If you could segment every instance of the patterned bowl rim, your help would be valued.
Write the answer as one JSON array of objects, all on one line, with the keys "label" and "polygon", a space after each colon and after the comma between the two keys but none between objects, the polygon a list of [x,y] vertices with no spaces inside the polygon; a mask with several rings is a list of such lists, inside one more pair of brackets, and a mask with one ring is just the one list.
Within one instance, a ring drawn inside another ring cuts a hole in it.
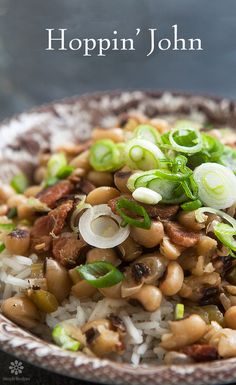
[{"label": "patterned bowl rim", "polygon": [[[71,377],[100,383],[113,384],[133,385],[146,384],[154,384],[163,385],[174,384],[178,381],[182,384],[205,384],[228,383],[233,381],[236,377],[236,358],[227,359],[213,362],[166,366],[162,365],[158,366],[150,366],[143,364],[136,366],[131,364],[114,362],[106,359],[92,358],[79,353],[65,351],[56,346],[41,339],[18,326],[1,314],[0,315],[0,349],[18,358],[44,369]],[[142,99],[148,97],[155,99],[161,99],[166,91],[117,91],[109,92],[99,92],[77,96],[46,104],[32,109],[23,114],[28,115],[35,113],[40,113],[53,110],[56,104],[67,105],[98,99],[98,100],[104,97],[119,98],[125,93],[132,96],[137,94],[142,95]],[[204,109],[207,102],[213,106],[209,107],[211,111],[210,116],[219,108],[225,111],[227,117],[232,115],[232,120],[236,123],[236,102],[224,98],[212,96],[198,95],[182,92],[167,92],[174,98],[183,98],[186,106],[189,101],[193,100]],[[12,121],[21,119],[22,114],[19,114],[3,121],[0,127],[7,127]]]}]

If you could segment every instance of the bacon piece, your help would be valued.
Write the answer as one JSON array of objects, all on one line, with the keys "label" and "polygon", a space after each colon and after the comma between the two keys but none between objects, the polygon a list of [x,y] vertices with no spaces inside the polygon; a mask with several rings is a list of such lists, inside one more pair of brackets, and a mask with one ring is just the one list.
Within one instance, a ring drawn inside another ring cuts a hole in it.
[{"label": "bacon piece", "polygon": [[178,224],[177,222],[169,221],[164,224],[165,230],[168,236],[172,242],[178,245],[185,247],[191,247],[195,246],[198,241],[200,237],[200,233],[195,232],[191,231],[187,231],[183,226]]},{"label": "bacon piece", "polygon": [[38,253],[50,251],[52,238],[50,234],[50,233],[52,229],[52,223],[51,218],[47,215],[42,217],[41,217],[36,220],[33,227],[31,231],[31,247],[32,251]]},{"label": "bacon piece", "polygon": [[77,186],[78,189],[82,191],[81,192],[87,195],[88,194],[96,188],[96,186],[91,183],[91,182],[86,179],[84,179],[80,181]]},{"label": "bacon piece", "polygon": [[36,220],[33,227],[31,231],[31,247],[33,251],[38,253],[45,252],[50,250],[52,238],[51,234],[57,235],[60,234],[63,229],[68,214],[73,206],[73,200],[68,200],[53,210],[47,215],[43,216]]},{"label": "bacon piece", "polygon": [[82,240],[77,239],[77,235],[72,233],[63,233],[57,238],[53,239],[53,248],[52,250],[54,258],[60,263],[64,266],[68,267],[72,267],[78,264],[81,253],[87,246],[87,244]]},{"label": "bacon piece", "polygon": [[[151,218],[155,218],[157,217],[161,220],[169,219],[173,217],[177,212],[180,206],[176,205],[148,205],[137,202],[140,206],[141,205],[144,207]],[[121,197],[117,197],[108,201],[108,204],[113,212],[117,214],[116,208],[116,204],[117,200]],[[132,202],[136,202],[131,196],[126,195],[122,196]],[[129,212],[130,213],[128,213],[132,218],[134,213]]]},{"label": "bacon piece", "polygon": [[52,224],[53,222],[53,227],[51,231],[54,235],[56,235],[60,234],[65,224],[65,221],[69,212],[70,212],[73,207],[73,202],[72,200],[68,200],[50,212],[49,212],[48,216],[50,217]]},{"label": "bacon piece", "polygon": [[219,358],[217,348],[208,344],[202,344],[204,345],[198,344],[193,344],[195,345],[187,346],[181,349],[181,352],[192,358],[194,361],[199,362],[204,362],[211,361],[215,360]]},{"label": "bacon piece", "polygon": [[50,187],[47,188],[38,193],[36,197],[42,202],[46,204],[48,207],[53,208],[55,207],[57,201],[62,198],[69,194],[72,190],[73,189],[73,185],[68,181],[67,180],[63,180]]}]

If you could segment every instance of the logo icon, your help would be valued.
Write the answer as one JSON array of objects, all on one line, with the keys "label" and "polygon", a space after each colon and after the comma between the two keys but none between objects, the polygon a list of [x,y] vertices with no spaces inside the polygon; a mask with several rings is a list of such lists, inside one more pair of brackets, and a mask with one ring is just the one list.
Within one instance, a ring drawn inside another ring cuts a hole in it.
[{"label": "logo icon", "polygon": [[17,377],[17,375],[22,373],[24,369],[24,367],[21,361],[16,360],[12,362],[11,362],[9,366],[10,373],[16,375]]}]

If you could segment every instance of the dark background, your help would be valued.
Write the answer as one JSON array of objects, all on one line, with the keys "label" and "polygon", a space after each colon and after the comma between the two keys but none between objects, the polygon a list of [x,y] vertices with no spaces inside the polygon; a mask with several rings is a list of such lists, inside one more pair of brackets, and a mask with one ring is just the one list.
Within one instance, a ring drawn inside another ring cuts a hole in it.
[{"label": "dark background", "polygon": [[[0,119],[34,106],[51,100],[98,90],[125,89],[162,89],[179,90],[215,94],[236,99],[236,0],[96,0],[0,0]],[[161,38],[171,35],[172,24],[178,24],[180,33],[186,38],[201,38],[204,51],[173,51],[159,52],[147,58],[146,38],[139,38],[136,52],[110,52],[107,57],[82,57],[78,51],[56,52],[45,51],[46,43],[45,28],[68,28],[67,35],[69,39],[77,37],[112,37],[112,32],[116,29],[121,37],[131,37],[136,29],[159,28]],[[30,378],[30,384],[41,385],[52,383],[72,385],[80,382],[53,375],[25,364],[24,376]],[[9,375],[8,367],[13,357],[0,353],[1,378]]]}]

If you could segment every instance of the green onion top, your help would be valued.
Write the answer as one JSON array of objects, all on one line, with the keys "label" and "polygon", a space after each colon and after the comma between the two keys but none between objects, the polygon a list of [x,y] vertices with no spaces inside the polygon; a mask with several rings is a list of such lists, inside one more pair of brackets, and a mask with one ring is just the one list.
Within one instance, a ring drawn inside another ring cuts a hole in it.
[{"label": "green onion top", "polygon": [[[116,210],[123,220],[124,224],[125,225],[129,224],[135,227],[141,227],[139,228],[149,229],[151,226],[151,220],[147,212],[144,207],[136,203],[125,198],[121,198],[117,200],[116,205]],[[128,211],[141,217],[144,220],[141,220],[131,217],[126,214],[124,210],[128,210]]]},{"label": "green onion top", "polygon": [[20,173],[16,175],[12,178],[10,184],[14,189],[17,193],[23,193],[29,185],[29,182],[27,178],[24,173]]},{"label": "green onion top", "polygon": [[84,279],[93,286],[97,288],[105,288],[113,286],[123,280],[123,275],[116,267],[109,263],[102,261],[91,263],[79,266],[77,269],[83,279]]},{"label": "green onion top", "polygon": [[175,310],[175,320],[178,320],[183,318],[184,316],[184,304],[178,303],[177,305],[176,303]]}]

